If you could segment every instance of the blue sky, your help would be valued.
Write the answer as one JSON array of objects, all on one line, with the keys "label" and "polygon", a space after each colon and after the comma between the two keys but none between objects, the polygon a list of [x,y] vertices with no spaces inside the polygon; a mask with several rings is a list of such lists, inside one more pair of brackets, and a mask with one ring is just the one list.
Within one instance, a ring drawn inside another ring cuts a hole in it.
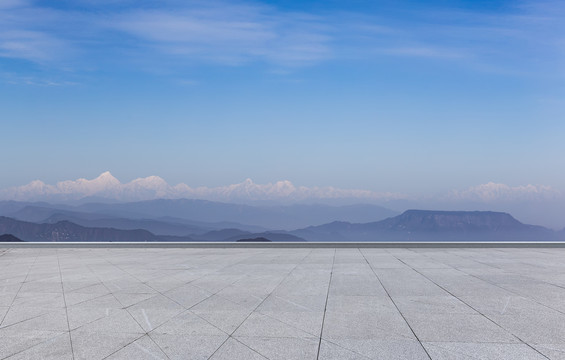
[{"label": "blue sky", "polygon": [[39,179],[49,183],[64,179],[91,178],[106,170],[125,181],[142,176],[159,175],[171,183],[213,186],[232,184],[251,177],[257,184],[287,179],[298,185],[336,187],[423,194],[462,189],[491,181],[511,185],[542,184],[565,192],[565,23],[565,4],[560,1],[187,1],[43,1],[5,0],[0,3],[0,101],[2,168],[1,189]]}]

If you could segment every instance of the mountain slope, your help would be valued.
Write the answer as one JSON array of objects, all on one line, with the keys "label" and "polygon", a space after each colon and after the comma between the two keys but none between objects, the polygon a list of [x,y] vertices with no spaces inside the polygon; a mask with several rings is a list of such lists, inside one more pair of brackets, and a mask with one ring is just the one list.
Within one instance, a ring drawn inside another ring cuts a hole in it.
[{"label": "mountain slope", "polygon": [[52,224],[39,224],[21,221],[15,219],[4,217],[0,217],[0,233],[9,233],[25,241],[54,241],[52,242],[69,241],[85,242],[92,241],[160,241],[161,239],[155,235],[145,230],[121,230],[109,228],[90,228],[81,226],[67,221],[63,221]]},{"label": "mountain slope", "polygon": [[335,222],[318,226],[309,227],[290,232],[311,241],[485,241],[496,240],[500,241],[545,240],[556,240],[561,238],[559,234],[543,227],[523,224],[508,214],[497,212],[487,212],[409,210],[400,215],[380,221],[361,224],[345,222]]},{"label": "mountain slope", "polygon": [[24,221],[39,223],[55,223],[61,221],[69,221],[85,227],[108,227],[125,230],[143,229],[158,235],[185,236],[192,234],[202,234],[212,230],[218,230],[226,228],[236,228],[247,229],[251,231],[262,231],[265,229],[258,227],[248,226],[236,223],[207,223],[169,217],[164,217],[156,219],[118,217],[101,213],[94,213],[82,212],[50,207],[55,205],[43,204],[45,206],[36,206],[32,205],[23,207],[12,213],[0,213],[2,215]]},{"label": "mountain slope", "polygon": [[22,240],[16,237],[11,234],[3,234],[1,235],[0,236],[0,242],[22,242]]}]

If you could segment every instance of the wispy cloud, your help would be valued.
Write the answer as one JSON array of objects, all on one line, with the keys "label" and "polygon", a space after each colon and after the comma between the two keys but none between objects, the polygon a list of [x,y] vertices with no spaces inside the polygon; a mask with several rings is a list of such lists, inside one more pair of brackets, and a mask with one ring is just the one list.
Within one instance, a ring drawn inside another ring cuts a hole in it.
[{"label": "wispy cloud", "polygon": [[57,59],[65,49],[67,45],[61,40],[48,34],[36,31],[31,31],[18,30],[14,31],[7,31],[0,33],[0,57],[24,59],[39,63],[43,63]]},{"label": "wispy cloud", "polygon": [[459,51],[455,49],[434,47],[432,46],[408,46],[406,47],[397,47],[385,48],[377,50],[379,53],[387,55],[403,56],[412,57],[429,58],[450,59],[459,59],[469,57],[464,51]]},{"label": "wispy cloud", "polygon": [[0,73],[0,82],[13,85],[39,86],[40,87],[53,87],[74,86],[79,84],[77,82],[62,80],[54,80],[50,78],[43,78],[35,76],[22,76],[17,74],[11,73]]},{"label": "wispy cloud", "polygon": [[96,62],[102,58],[109,62],[139,64],[140,59],[167,67],[173,62],[180,68],[190,65],[209,64],[234,66],[255,63],[263,63],[282,68],[309,66],[328,61],[377,59],[383,57],[399,57],[457,62],[478,70],[497,69],[509,72],[541,72],[562,71],[565,54],[565,26],[562,19],[565,14],[565,5],[558,1],[521,1],[495,13],[449,8],[417,9],[407,6],[400,8],[403,15],[369,14],[336,11],[298,12],[256,2],[201,1],[167,2],[105,2],[104,8],[92,0],[73,3],[74,7],[51,7],[21,0],[4,0],[0,6],[0,57],[24,59],[36,63],[56,62],[78,56],[76,63]]},{"label": "wispy cloud", "polygon": [[212,3],[195,3],[180,9],[138,10],[117,15],[109,22],[110,26],[140,39],[142,46],[150,47],[167,54],[181,56],[191,60],[205,60],[233,65],[258,60],[287,66],[302,65],[326,59],[331,55],[329,42],[330,38],[325,30],[327,26],[323,24],[322,19],[304,14],[293,14],[282,12],[269,6],[236,5]]},{"label": "wispy cloud", "polygon": [[0,58],[22,59],[41,64],[46,64],[63,60],[69,56],[73,51],[71,43],[64,34],[59,34],[58,27],[68,21],[62,13],[49,9],[37,7],[26,1],[16,0],[3,1],[0,7],[0,51]]}]

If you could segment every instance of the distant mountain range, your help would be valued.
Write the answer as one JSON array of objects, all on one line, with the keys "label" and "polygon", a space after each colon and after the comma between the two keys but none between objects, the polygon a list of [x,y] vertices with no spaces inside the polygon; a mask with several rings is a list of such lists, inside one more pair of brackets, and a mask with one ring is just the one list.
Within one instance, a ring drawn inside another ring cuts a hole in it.
[{"label": "distant mountain range", "polygon": [[[340,221],[288,231],[251,231],[235,228],[216,229],[202,232],[202,228],[196,233],[181,236],[171,235],[157,235],[145,229],[120,229],[108,227],[86,227],[66,220],[54,222],[35,223],[7,217],[0,217],[0,234],[11,234],[25,241],[251,241],[255,239],[265,239],[269,241],[496,241],[544,241],[565,240],[565,230],[556,232],[543,227],[523,224],[506,213],[482,211],[467,212],[463,211],[445,211],[409,210],[399,215],[379,221],[363,223],[355,223]],[[169,224],[178,231],[189,230],[190,226],[182,229],[182,225],[151,220],[137,220],[118,218],[102,220],[94,218],[86,221],[108,221],[124,226],[139,225],[156,228]],[[38,207],[32,209],[28,206],[19,210],[20,214],[26,214],[31,217],[41,213],[49,215],[44,208]],[[81,213],[84,218],[94,214]],[[56,215],[52,215],[47,219],[52,219]]]},{"label": "distant mountain range", "polygon": [[[252,232],[258,232],[268,230],[291,230],[312,225],[319,225],[333,221],[367,222],[384,219],[399,213],[380,206],[363,204],[343,206],[336,206],[317,204],[299,204],[284,206],[253,206],[189,199],[161,199],[126,203],[89,203],[76,206],[42,203],[34,203],[10,201],[0,201],[0,215],[33,222],[53,222],[64,220],[78,223],[84,226],[101,226],[125,229],[143,228],[161,235],[177,235],[181,236],[226,228],[236,228]],[[146,222],[141,225],[140,220]]]},{"label": "distant mountain range", "polygon": [[283,232],[279,233],[271,232],[252,233],[234,229],[227,229],[223,231],[214,231],[203,234],[196,238],[184,236],[156,235],[146,230],[141,229],[131,230],[124,230],[101,227],[84,227],[68,221],[61,221],[54,223],[35,223],[22,221],[11,218],[0,216],[0,234],[11,234],[25,241],[36,242],[94,242],[99,241],[122,242],[128,242],[191,241],[236,241],[249,238],[265,237],[272,241],[297,241],[301,242],[305,240],[297,236]]}]

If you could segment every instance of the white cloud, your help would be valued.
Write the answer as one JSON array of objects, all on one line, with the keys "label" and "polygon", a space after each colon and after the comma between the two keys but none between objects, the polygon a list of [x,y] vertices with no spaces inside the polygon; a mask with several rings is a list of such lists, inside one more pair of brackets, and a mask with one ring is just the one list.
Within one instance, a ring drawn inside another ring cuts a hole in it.
[{"label": "white cloud", "polygon": [[86,197],[98,197],[126,201],[133,201],[163,198],[190,198],[220,201],[264,201],[268,200],[295,201],[314,199],[357,199],[361,201],[372,200],[387,200],[403,198],[402,194],[386,193],[380,193],[364,190],[342,189],[331,187],[297,187],[287,180],[264,184],[255,184],[250,178],[241,183],[212,188],[206,187],[193,188],[183,183],[172,186],[158,176],[152,176],[136,179],[128,183],[123,184],[108,172],[105,172],[93,180],[83,179],[61,181],[54,185],[49,185],[37,180],[23,186],[0,190],[0,199],[27,201],[52,200],[79,200]]},{"label": "white cloud", "polygon": [[57,38],[43,32],[22,30],[14,30],[0,32],[0,57],[17,58],[24,59],[40,63],[57,59],[66,46],[65,42]]},{"label": "white cloud", "polygon": [[442,48],[427,46],[408,46],[406,47],[394,47],[378,50],[383,54],[410,57],[433,58],[454,59],[465,58],[469,56],[464,52],[453,49],[447,48]]},{"label": "white cloud", "polygon": [[427,199],[412,197],[405,194],[354,189],[343,189],[332,187],[313,187],[297,186],[287,180],[264,184],[256,184],[250,178],[240,183],[216,187],[191,187],[183,182],[173,186],[158,176],[152,176],[135,179],[127,183],[122,183],[109,172],[105,172],[96,178],[91,180],[82,178],[75,180],[61,181],[52,186],[37,179],[26,185],[0,190],[0,200],[17,200],[22,201],[79,200],[86,197],[97,197],[122,201],[134,201],[164,198],[189,198],[230,202],[269,201],[297,202],[308,200],[337,200],[342,199],[364,201],[412,200],[428,202],[445,201],[456,203],[461,202],[479,202],[487,204],[542,201],[562,199],[562,194],[548,186],[540,185],[527,185],[513,186],[491,182],[461,190],[454,190],[442,196]]},{"label": "white cloud", "polygon": [[447,198],[451,200],[461,201],[462,200],[468,201],[491,202],[522,201],[526,201],[549,200],[558,198],[562,195],[557,191],[548,186],[542,185],[530,185],[510,186],[505,184],[490,182],[459,191],[453,191],[448,194]]}]

